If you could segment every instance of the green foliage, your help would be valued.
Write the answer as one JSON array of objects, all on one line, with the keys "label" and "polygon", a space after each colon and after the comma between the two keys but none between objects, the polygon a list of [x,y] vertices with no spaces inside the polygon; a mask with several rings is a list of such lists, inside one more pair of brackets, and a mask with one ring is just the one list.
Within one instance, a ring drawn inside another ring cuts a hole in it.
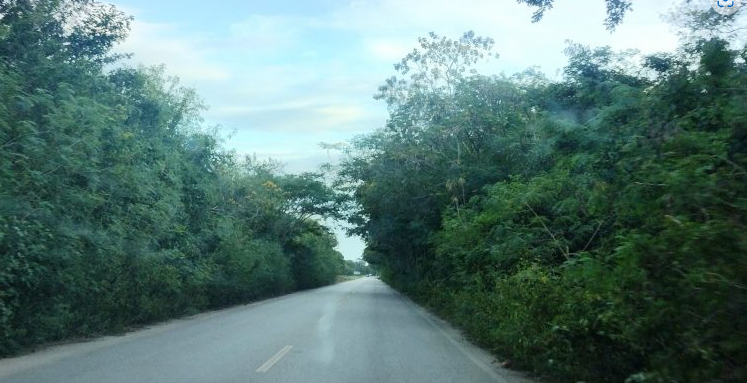
[{"label": "green foliage", "polygon": [[[606,0],[607,17],[605,20],[605,25],[609,31],[615,30],[615,27],[621,23],[626,13],[632,9],[632,2],[629,0]],[[555,0],[517,0],[517,2],[526,4],[533,7],[537,8],[532,18],[532,22],[537,22],[542,19],[546,11],[552,9],[555,2]]]},{"label": "green foliage", "polygon": [[376,270],[373,266],[362,260],[352,261],[354,260],[344,260],[344,270],[343,275],[360,275],[376,274]]},{"label": "green foliage", "polygon": [[295,278],[300,288],[311,288],[333,283],[338,275],[342,274],[344,267],[343,258],[342,254],[332,248],[337,244],[333,234],[318,226],[314,225],[309,230],[298,236],[292,241],[291,246],[293,257],[293,270]]},{"label": "green foliage", "polygon": [[333,237],[313,219],[336,215],[331,191],[316,174],[281,175],[273,165],[239,160],[221,148],[217,138],[201,129],[201,104],[193,91],[181,87],[176,79],[165,76],[163,68],[121,68],[106,73],[102,66],[117,59],[109,49],[126,35],[129,19],[114,8],[91,0],[0,1],[0,355],[8,355],[44,342],[120,330],[140,324],[332,282],[343,265]]},{"label": "green foliage", "polygon": [[[418,97],[393,105],[387,127],[355,142],[341,170],[339,184],[346,187],[359,208],[348,219],[367,240],[366,260],[378,266],[385,279],[464,328],[472,338],[518,365],[557,381],[662,382],[687,381],[736,382],[747,380],[746,360],[747,255],[747,97],[743,94],[747,81],[747,68],[740,56],[744,48],[735,49],[721,39],[688,42],[676,55],[654,55],[639,61],[632,53],[570,45],[564,81],[552,83],[532,70],[510,77],[460,76],[453,84],[453,92],[418,90]],[[435,51],[452,46],[448,42],[427,47]]]}]

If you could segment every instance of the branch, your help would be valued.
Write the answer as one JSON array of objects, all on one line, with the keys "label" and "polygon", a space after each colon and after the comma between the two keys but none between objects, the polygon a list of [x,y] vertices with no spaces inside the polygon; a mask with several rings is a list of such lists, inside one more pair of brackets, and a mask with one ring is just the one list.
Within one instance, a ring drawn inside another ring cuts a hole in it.
[{"label": "branch", "polygon": [[603,222],[604,221],[600,220],[597,227],[595,231],[589,240],[584,247],[582,251],[581,249],[582,252],[587,250],[591,243],[594,239],[600,229]]},{"label": "branch", "polygon": [[544,223],[541,218],[526,201],[525,204],[535,216],[543,227],[553,240],[555,244],[567,260],[570,260],[570,254],[568,248],[564,249],[562,247],[559,240],[555,236]]}]

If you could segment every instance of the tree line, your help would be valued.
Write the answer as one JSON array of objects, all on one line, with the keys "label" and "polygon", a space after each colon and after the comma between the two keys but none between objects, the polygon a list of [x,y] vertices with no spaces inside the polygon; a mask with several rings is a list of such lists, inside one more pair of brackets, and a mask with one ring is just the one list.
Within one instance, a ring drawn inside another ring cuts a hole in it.
[{"label": "tree line", "polygon": [[7,355],[40,343],[121,330],[131,326],[330,283],[343,269],[342,255],[335,250],[336,238],[315,219],[335,215],[335,207],[329,199],[330,191],[319,174],[284,175],[276,163],[239,158],[221,147],[219,140],[204,127],[200,115],[202,106],[195,93],[164,74],[163,68],[127,68],[111,48],[127,35],[130,18],[112,6],[89,0],[12,0],[0,2],[0,355]]},{"label": "tree line", "polygon": [[[348,220],[367,242],[366,261],[377,266],[384,279],[463,328],[470,337],[504,358],[511,366],[532,370],[552,381],[627,382],[739,382],[747,379],[747,236],[747,54],[746,46],[692,32],[675,53],[644,55],[570,43],[566,50],[568,61],[561,80],[550,80],[535,68],[513,75],[483,76],[470,69],[472,65],[493,55],[493,40],[469,33],[456,40],[432,34],[419,40],[419,47],[394,66],[398,75],[387,79],[375,96],[387,103],[390,113],[385,127],[352,141],[340,168],[336,186],[350,195]],[[715,21],[711,14],[689,13],[688,26]]]},{"label": "tree line", "polygon": [[[691,32],[677,52],[649,55],[569,44],[562,80],[550,80],[534,67],[515,75],[485,76],[471,69],[477,62],[495,56],[492,39],[468,33],[456,40],[432,34],[395,66],[398,74],[386,80],[375,96],[388,104],[390,115],[385,127],[351,142],[332,189],[321,174],[284,175],[276,163],[236,158],[203,125],[199,98],[159,68],[125,68],[111,47],[126,37],[131,19],[112,6],[91,0],[0,0],[0,355],[9,355],[39,343],[122,330],[135,325],[333,282],[337,274],[361,271],[366,263],[344,263],[332,235],[316,218],[344,217],[367,242],[364,258],[385,280],[463,328],[470,337],[516,366],[558,381],[662,382],[683,381],[736,382],[747,380],[747,259],[747,85],[747,47],[723,37],[736,35],[728,19],[690,11],[683,23]],[[607,28],[616,26],[631,6],[628,0],[607,0]],[[518,0],[537,8],[536,19],[552,7],[553,0]],[[720,27],[731,33],[707,36],[701,31]]]}]

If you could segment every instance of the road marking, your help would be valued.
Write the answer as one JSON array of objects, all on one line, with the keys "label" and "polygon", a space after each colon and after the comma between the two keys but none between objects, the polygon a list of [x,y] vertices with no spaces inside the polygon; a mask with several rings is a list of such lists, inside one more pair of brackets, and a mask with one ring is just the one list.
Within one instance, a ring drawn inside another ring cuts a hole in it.
[{"label": "road marking", "polygon": [[293,346],[286,346],[283,348],[266,362],[254,372],[261,373],[267,372],[270,369],[291,350]]},{"label": "road marking", "polygon": [[423,319],[445,338],[466,357],[474,364],[485,372],[496,382],[505,383],[509,382],[505,377],[498,374],[490,365],[479,358],[448,333],[444,329],[441,325],[435,322],[428,316],[432,315],[405,296],[397,292],[399,298],[409,306]]}]

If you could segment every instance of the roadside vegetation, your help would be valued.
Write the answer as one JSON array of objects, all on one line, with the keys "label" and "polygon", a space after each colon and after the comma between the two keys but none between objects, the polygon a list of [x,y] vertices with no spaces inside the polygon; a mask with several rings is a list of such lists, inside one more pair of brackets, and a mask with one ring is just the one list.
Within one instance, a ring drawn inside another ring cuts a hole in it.
[{"label": "roadside vegetation", "polygon": [[493,40],[468,33],[458,40],[432,34],[419,40],[419,47],[395,66],[398,73],[380,87],[377,97],[387,103],[391,114],[385,127],[352,142],[336,183],[351,196],[350,222],[368,244],[365,260],[377,266],[385,280],[463,328],[476,341],[505,358],[511,366],[531,370],[555,381],[620,382],[742,382],[747,380],[747,142],[747,50],[736,36],[733,20],[710,12],[682,12],[678,22],[683,28],[683,44],[676,53],[647,55],[568,43],[568,64],[561,80],[550,80],[534,68],[513,75],[483,76],[471,70],[474,64],[493,55]]},{"label": "roadside vegetation", "polygon": [[200,120],[201,103],[194,93],[163,73],[163,68],[126,68],[111,51],[112,46],[126,36],[130,19],[113,7],[88,0],[13,0],[0,2],[0,357],[41,343],[120,330],[132,326],[334,282],[344,265],[332,233],[312,218],[334,216],[329,189],[316,174],[284,175],[277,164],[238,158],[224,149]]},{"label": "roadside vegetation", "polygon": [[345,260],[344,271],[344,275],[351,276],[360,275],[364,276],[376,273],[375,269],[365,261],[359,259],[355,261],[351,260]]},{"label": "roadside vegetation", "polygon": [[[535,67],[513,75],[481,75],[473,69],[477,63],[496,57],[493,40],[470,32],[457,39],[430,34],[395,67],[397,75],[386,80],[375,96],[387,104],[391,115],[383,128],[350,142],[332,188],[321,174],[286,175],[276,163],[236,157],[203,124],[199,98],[160,68],[127,68],[111,48],[127,35],[130,18],[110,6],[91,0],[0,0],[0,357],[47,342],[123,330],[131,326],[335,282],[338,275],[375,274],[464,329],[471,338],[502,357],[513,367],[532,370],[550,380],[600,382],[744,382],[747,378],[747,51],[736,23],[742,13],[729,17],[685,9],[676,20],[684,40],[676,53],[645,55],[569,43],[563,78],[550,80]],[[344,262],[330,230],[319,223],[321,219],[343,217],[367,243],[363,262]],[[608,29],[620,23],[631,3],[624,0],[608,0]],[[553,0],[518,0],[537,8],[536,20],[552,7]]]}]

